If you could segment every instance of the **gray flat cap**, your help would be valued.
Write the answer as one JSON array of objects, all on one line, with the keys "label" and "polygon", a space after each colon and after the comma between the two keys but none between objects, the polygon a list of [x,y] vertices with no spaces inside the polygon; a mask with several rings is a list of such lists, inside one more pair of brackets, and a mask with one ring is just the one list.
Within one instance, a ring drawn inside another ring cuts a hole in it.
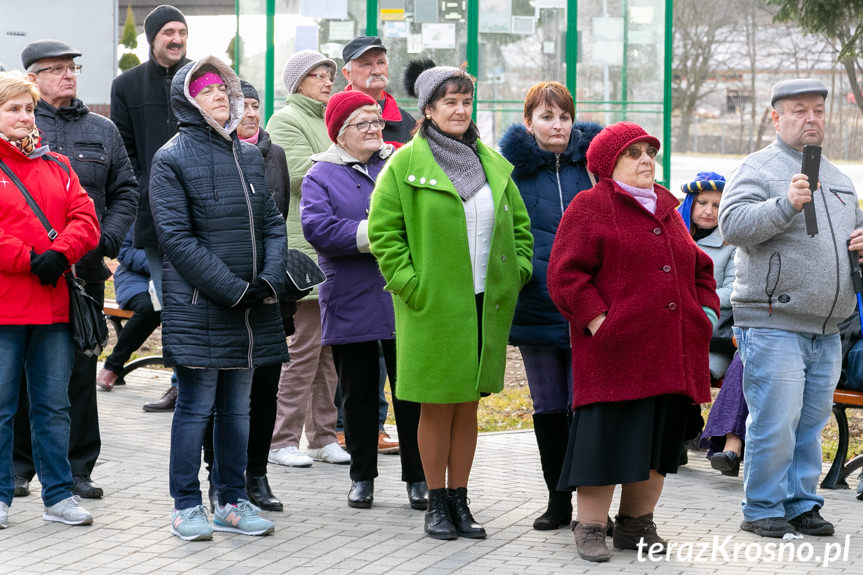
[{"label": "gray flat cap", "polygon": [[773,86],[771,100],[771,106],[775,106],[775,104],[778,100],[803,94],[815,93],[820,94],[826,99],[828,90],[824,84],[817,80],[811,79],[792,79],[778,82]]},{"label": "gray flat cap", "polygon": [[80,51],[76,50],[64,42],[56,40],[44,39],[29,43],[22,51],[22,62],[25,70],[38,60],[49,58],[64,57],[70,57],[74,58],[82,55]]}]

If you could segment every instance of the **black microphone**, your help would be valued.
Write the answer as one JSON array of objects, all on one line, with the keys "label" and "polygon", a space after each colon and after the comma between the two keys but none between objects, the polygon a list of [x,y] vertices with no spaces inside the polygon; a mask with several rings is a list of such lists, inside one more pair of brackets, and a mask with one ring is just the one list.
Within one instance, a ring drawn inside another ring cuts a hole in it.
[{"label": "black microphone", "polygon": [[802,206],[805,220],[807,234],[812,237],[818,234],[818,227],[815,209],[815,193],[818,186],[819,171],[822,148],[820,146],[806,145],[803,150],[803,159],[801,172],[808,177],[809,187],[812,193],[812,200]]}]

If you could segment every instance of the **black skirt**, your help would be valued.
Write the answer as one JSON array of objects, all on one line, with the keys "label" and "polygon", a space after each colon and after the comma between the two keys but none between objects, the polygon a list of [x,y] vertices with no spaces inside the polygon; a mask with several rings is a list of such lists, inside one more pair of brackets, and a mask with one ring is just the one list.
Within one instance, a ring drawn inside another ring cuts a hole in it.
[{"label": "black skirt", "polygon": [[590,404],[575,409],[559,486],[559,490],[570,490],[582,486],[598,486],[622,484],[648,480],[651,468],[662,474],[676,473],[681,461],[691,399],[681,395],[663,395],[637,400]]}]

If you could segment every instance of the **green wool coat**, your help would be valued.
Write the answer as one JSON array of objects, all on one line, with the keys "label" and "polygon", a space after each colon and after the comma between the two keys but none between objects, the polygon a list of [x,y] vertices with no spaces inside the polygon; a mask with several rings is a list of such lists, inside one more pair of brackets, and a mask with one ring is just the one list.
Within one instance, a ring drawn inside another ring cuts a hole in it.
[{"label": "green wool coat", "polygon": [[[301,186],[303,178],[312,165],[311,155],[326,151],[331,145],[324,120],[324,104],[301,94],[295,93],[286,97],[286,105],[272,116],[267,124],[266,129],[274,143],[282,147],[286,155],[290,180],[290,198],[287,225],[288,244],[290,248],[297,248],[317,262],[317,255],[315,249],[305,240],[300,220],[300,212]],[[315,288],[305,299],[317,299],[317,288]]]},{"label": "green wool coat", "polygon": [[512,165],[478,140],[478,152],[494,198],[495,220],[488,263],[482,322],[482,353],[478,360],[478,326],[472,267],[470,260],[466,220],[462,201],[449,179],[435,161],[426,139],[418,133],[409,143],[397,151],[379,175],[372,195],[368,231],[372,252],[378,260],[388,291],[392,292],[395,312],[397,361],[396,394],[403,400],[432,403],[459,403],[479,400],[480,392],[499,392],[503,387],[507,340],[519,291],[530,277],[533,240],[529,227],[529,217],[518,190],[510,176]]}]

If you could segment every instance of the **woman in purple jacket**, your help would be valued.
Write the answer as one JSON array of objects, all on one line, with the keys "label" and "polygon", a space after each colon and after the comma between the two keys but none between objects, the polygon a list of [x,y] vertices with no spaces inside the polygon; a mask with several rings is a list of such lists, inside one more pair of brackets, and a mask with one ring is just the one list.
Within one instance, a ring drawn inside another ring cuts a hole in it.
[{"label": "woman in purple jacket", "polygon": [[374,479],[377,475],[379,341],[383,350],[400,444],[402,480],[406,482],[410,505],[415,509],[426,509],[427,488],[417,445],[417,429],[420,407],[417,403],[401,401],[395,395],[395,331],[392,298],[384,289],[385,281],[370,250],[367,229],[370,197],[378,175],[394,148],[382,140],[383,121],[379,106],[372,98],[356,90],[332,95],[326,108],[325,118],[328,134],[334,143],[327,151],[311,156],[314,163],[303,180],[300,208],[303,234],[318,253],[320,265],[328,279],[319,289],[322,324],[322,345],[331,345],[340,388],[345,427],[346,446],[351,455],[350,474],[352,485],[348,495],[348,506],[355,508],[370,508],[373,502]]}]

